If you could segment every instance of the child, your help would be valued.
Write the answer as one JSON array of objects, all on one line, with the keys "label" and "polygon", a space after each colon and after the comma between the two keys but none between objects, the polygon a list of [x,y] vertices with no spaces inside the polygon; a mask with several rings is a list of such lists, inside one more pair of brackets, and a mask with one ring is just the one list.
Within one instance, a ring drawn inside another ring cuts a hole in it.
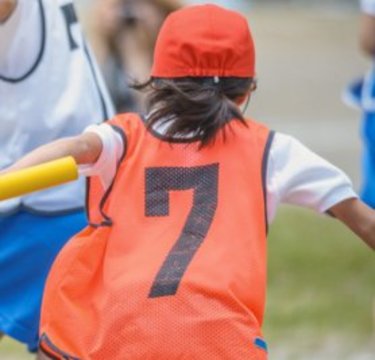
[{"label": "child", "polygon": [[83,135],[59,141],[41,148],[16,164],[14,170],[71,154],[87,173],[92,175],[88,205],[91,224],[68,243],[59,255],[50,274],[45,291],[40,330],[40,349],[48,359],[122,360],[155,359],[267,359],[267,346],[261,331],[265,300],[266,276],[266,247],[267,225],[280,201],[313,208],[320,212],[329,212],[349,226],[371,247],[375,248],[375,213],[358,200],[347,177],[339,170],[308,150],[290,136],[275,133],[255,121],[245,121],[239,107],[255,89],[255,54],[253,42],[246,19],[239,14],[213,5],[185,7],[167,18],[158,37],[149,89],[150,113],[144,120],[138,114],[123,114],[100,126],[88,129]]},{"label": "child", "polygon": [[[98,124],[113,114],[112,105],[94,61],[91,57],[79,26],[72,1],[62,0],[0,0],[0,170],[5,168],[33,149],[58,138],[80,134],[90,124]],[[50,190],[0,203],[0,331],[27,345],[31,351],[38,348],[38,334],[41,302],[44,283],[55,256],[68,239],[87,224],[84,209],[84,178],[79,181]]]}]

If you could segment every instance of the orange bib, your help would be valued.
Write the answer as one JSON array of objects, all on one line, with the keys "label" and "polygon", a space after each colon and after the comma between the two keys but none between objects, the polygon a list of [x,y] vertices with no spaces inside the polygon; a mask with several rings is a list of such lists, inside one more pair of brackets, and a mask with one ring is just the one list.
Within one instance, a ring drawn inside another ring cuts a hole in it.
[{"label": "orange bib", "polygon": [[199,142],[169,141],[160,139],[146,128],[139,116],[125,113],[109,123],[122,133],[126,142],[126,150],[111,188],[104,194],[97,179],[92,179],[88,202],[91,225],[72,239],[59,255],[51,271],[46,287],[41,320],[42,349],[60,359],[108,360],[239,359],[266,360],[266,345],[262,339],[261,330],[265,300],[266,274],[266,231],[264,182],[268,144],[273,136],[267,128],[252,121],[246,126],[234,120],[223,129],[212,146],[199,149]]}]

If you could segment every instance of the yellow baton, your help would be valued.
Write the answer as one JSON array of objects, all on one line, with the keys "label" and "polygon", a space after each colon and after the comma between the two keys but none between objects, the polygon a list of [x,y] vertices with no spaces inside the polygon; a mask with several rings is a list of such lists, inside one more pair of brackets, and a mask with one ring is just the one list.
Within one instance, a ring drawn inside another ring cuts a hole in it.
[{"label": "yellow baton", "polygon": [[16,197],[40,190],[63,184],[78,179],[79,174],[77,165],[73,157],[67,157],[52,161],[21,170],[0,175],[0,200],[4,200]]}]

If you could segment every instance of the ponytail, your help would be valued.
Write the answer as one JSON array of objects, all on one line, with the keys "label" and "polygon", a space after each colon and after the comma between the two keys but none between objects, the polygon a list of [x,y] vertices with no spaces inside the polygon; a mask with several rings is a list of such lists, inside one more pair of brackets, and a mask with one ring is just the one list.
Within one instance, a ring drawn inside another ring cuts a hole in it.
[{"label": "ponytail", "polygon": [[190,77],[186,78],[176,78],[172,79],[156,78],[152,78],[147,83],[135,86],[133,87],[140,90],[145,89],[149,90],[147,101],[148,108],[150,112],[147,122],[148,128],[153,127],[156,123],[161,124],[168,124],[165,135],[170,138],[177,137],[192,136],[200,138],[201,148],[213,142],[219,130],[231,120],[235,119],[241,122],[246,126],[245,120],[238,106],[235,101],[246,96],[254,83],[253,78],[220,78],[219,82],[216,78],[201,78]]}]

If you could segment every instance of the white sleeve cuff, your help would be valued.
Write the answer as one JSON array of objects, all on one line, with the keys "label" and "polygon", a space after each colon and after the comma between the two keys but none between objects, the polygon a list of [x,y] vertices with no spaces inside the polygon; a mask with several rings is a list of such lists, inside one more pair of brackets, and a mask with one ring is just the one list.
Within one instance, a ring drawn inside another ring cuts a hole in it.
[{"label": "white sleeve cuff", "polygon": [[84,132],[92,132],[98,135],[102,141],[103,147],[101,154],[95,164],[85,165],[81,165],[79,168],[81,174],[85,176],[98,176],[100,179],[105,190],[110,186],[116,174],[118,163],[123,154],[124,146],[122,137],[109,125],[104,123],[100,125],[92,125],[86,128]]},{"label": "white sleeve cuff", "polygon": [[334,206],[345,200],[351,199],[354,198],[358,198],[358,196],[351,187],[347,186],[342,186],[341,188],[337,188],[332,191],[331,193],[327,194],[325,198],[321,201],[320,205],[317,210],[321,213],[325,213]]}]

